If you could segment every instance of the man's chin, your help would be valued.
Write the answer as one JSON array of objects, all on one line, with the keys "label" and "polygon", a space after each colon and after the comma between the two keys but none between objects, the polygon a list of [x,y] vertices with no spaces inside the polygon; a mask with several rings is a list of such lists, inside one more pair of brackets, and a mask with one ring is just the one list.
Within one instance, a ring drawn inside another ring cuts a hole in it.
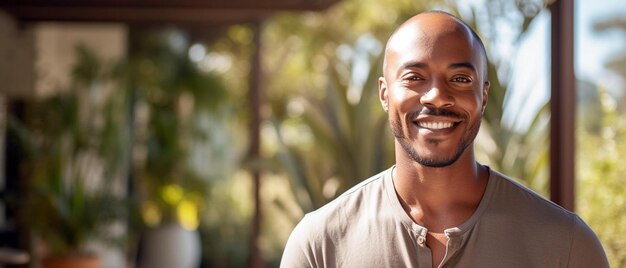
[{"label": "man's chin", "polygon": [[455,163],[461,156],[463,152],[468,146],[462,146],[446,143],[448,142],[436,141],[437,142],[429,141],[413,142],[403,138],[396,136],[396,140],[410,159],[414,162],[426,167],[437,168],[442,168],[447,167]]},{"label": "man's chin", "polygon": [[442,168],[447,167],[453,164],[458,161],[462,154],[465,148],[457,148],[452,154],[449,149],[446,154],[442,154],[440,149],[436,152],[429,151],[425,152],[416,150],[418,148],[413,148],[414,150],[413,152],[409,153],[409,157],[411,157],[413,161],[423,166],[433,168]]},{"label": "man's chin", "polygon": [[434,168],[441,168],[449,166],[455,163],[459,159],[461,154],[458,152],[453,155],[444,157],[440,154],[419,152],[415,150],[411,150],[409,151],[405,150],[408,154],[408,155],[414,162],[419,164],[423,166]]},{"label": "man's chin", "polygon": [[443,168],[451,165],[455,163],[458,159],[459,158],[441,160],[437,159],[438,160],[430,159],[419,158],[417,159],[413,159],[414,161],[423,166],[424,166],[432,168]]}]

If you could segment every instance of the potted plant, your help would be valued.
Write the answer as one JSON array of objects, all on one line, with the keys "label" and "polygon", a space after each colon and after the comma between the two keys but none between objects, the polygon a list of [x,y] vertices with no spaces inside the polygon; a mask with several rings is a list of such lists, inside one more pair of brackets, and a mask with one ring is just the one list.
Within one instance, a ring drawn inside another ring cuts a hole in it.
[{"label": "potted plant", "polygon": [[[25,102],[25,115],[22,119],[9,118],[9,127],[20,139],[24,157],[20,169],[28,190],[21,208],[21,220],[28,228],[42,250],[31,252],[42,260],[41,265],[46,268],[67,267],[100,267],[96,254],[90,251],[88,245],[97,238],[112,243],[110,226],[125,213],[122,196],[124,185],[119,179],[124,176],[124,166],[127,162],[124,156],[125,140],[123,129],[126,123],[124,118],[125,95],[110,91],[116,88],[109,85],[112,72],[84,47],[78,47],[79,62],[74,71],[72,88],[50,97]],[[83,263],[78,266],[69,266],[76,261]]]},{"label": "potted plant", "polygon": [[[207,151],[206,141],[212,135],[207,124],[215,114],[219,114],[220,104],[227,97],[226,92],[220,80],[214,73],[198,68],[199,62],[195,62],[189,57],[190,43],[183,31],[176,30],[144,29],[132,33],[128,64],[129,84],[134,92],[135,126],[133,166],[133,173],[136,179],[136,192],[140,205],[140,216],[143,221],[139,262],[139,267],[196,267],[200,263],[201,245],[200,236],[197,230],[199,223],[199,211],[204,203],[204,198],[208,193],[211,178],[199,172],[192,162],[194,155],[198,157],[198,146]],[[203,52],[195,56],[202,58],[207,55]]]}]

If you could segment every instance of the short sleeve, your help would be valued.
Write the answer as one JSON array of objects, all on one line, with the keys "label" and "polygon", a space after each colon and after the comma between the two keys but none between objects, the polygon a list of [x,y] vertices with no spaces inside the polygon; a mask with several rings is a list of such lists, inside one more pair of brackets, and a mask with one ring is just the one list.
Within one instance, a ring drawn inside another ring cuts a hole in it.
[{"label": "short sleeve", "polygon": [[280,266],[282,268],[294,268],[315,267],[313,262],[314,256],[309,235],[311,234],[309,226],[309,221],[310,221],[307,214],[296,226],[289,237],[282,255]]},{"label": "short sleeve", "polygon": [[576,216],[574,229],[573,232],[573,237],[568,266],[573,268],[596,267],[600,268],[609,266],[607,258],[603,248],[599,240],[595,234],[587,225],[583,220]]}]

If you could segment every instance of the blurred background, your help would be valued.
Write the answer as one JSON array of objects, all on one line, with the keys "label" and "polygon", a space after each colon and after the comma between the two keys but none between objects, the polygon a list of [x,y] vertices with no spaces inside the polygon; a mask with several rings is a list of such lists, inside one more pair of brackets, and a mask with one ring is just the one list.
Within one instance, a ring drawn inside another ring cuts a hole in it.
[{"label": "blurred background", "polygon": [[[376,81],[381,74],[382,53],[388,36],[400,23],[422,10],[439,9],[456,14],[476,29],[488,49],[491,86],[488,106],[476,144],[478,160],[559,202],[551,188],[551,143],[569,140],[572,163],[559,166],[572,171],[571,200],[563,203],[566,208],[575,210],[599,235],[613,267],[626,267],[626,165],[619,163],[626,158],[626,5],[622,0],[573,0],[573,12],[559,15],[573,27],[573,35],[551,35],[554,1],[536,0],[345,0],[253,1],[247,0],[113,1],[101,0],[85,1],[1,0],[0,5],[0,153],[0,267],[74,267],[65,261],[84,261],[83,267],[277,267],[288,235],[304,214],[321,206],[355,184],[393,164],[393,139],[378,101]],[[563,129],[570,134],[551,134],[551,81],[558,79],[551,72],[551,54],[572,47],[572,86],[563,91],[572,101],[559,104],[571,110],[572,125]]]}]

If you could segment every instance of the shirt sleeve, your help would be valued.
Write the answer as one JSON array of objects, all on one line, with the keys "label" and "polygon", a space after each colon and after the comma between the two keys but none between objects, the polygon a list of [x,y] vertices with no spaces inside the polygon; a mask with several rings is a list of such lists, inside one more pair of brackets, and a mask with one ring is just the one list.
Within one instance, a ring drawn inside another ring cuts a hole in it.
[{"label": "shirt sleeve", "polygon": [[608,268],[609,266],[607,258],[603,248],[599,240],[595,234],[582,219],[576,216],[571,250],[569,260],[568,267],[576,268],[593,267],[597,267],[601,268],[604,267]]},{"label": "shirt sleeve", "polygon": [[282,268],[303,268],[307,267],[314,268],[314,255],[312,245],[311,247],[312,242],[310,237],[311,233],[308,215],[306,215],[296,226],[289,237],[282,255],[280,266]]}]

